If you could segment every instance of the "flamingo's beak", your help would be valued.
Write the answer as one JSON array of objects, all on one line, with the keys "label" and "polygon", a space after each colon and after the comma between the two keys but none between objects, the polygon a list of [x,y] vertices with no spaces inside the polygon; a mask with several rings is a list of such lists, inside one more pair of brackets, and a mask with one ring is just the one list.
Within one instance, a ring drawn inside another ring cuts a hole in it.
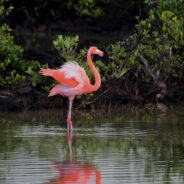
[{"label": "flamingo's beak", "polygon": [[102,57],[103,57],[104,54],[101,50],[97,49],[96,51],[99,56]]}]

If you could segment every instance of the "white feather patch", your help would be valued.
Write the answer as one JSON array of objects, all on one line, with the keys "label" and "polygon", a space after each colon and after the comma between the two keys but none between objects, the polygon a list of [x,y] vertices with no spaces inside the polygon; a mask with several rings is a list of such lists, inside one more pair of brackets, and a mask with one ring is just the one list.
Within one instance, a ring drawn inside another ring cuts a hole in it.
[{"label": "white feather patch", "polygon": [[65,77],[69,79],[69,78],[73,78],[73,77],[78,81],[80,81],[81,75],[81,73],[85,73],[85,72],[84,68],[80,67],[78,63],[74,61],[72,62],[68,62],[61,66],[60,71],[65,73]]}]

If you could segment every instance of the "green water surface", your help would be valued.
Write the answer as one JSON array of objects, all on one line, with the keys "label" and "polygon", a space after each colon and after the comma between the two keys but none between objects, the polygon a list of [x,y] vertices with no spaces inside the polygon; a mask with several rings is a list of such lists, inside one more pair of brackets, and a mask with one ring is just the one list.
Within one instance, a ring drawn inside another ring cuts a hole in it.
[{"label": "green water surface", "polygon": [[184,183],[184,106],[180,105],[172,105],[168,107],[162,105],[158,108],[148,107],[137,107],[125,106],[107,111],[99,110],[89,112],[83,111],[73,111],[73,123],[74,129],[72,134],[67,135],[66,122],[66,112],[61,110],[45,110],[22,112],[0,112],[0,183],[5,184],[15,184],[70,183],[101,183],[105,184],[128,183],[147,183]]}]

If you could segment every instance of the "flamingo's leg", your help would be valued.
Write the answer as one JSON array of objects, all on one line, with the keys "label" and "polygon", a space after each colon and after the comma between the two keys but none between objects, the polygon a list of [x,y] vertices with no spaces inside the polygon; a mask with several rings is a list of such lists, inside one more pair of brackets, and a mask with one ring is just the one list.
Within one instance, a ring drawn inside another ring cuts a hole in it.
[{"label": "flamingo's leg", "polygon": [[75,96],[71,96],[70,98],[69,96],[69,108],[67,120],[67,126],[68,132],[70,128],[72,132],[73,128],[71,118],[71,111],[73,103],[74,97]]}]

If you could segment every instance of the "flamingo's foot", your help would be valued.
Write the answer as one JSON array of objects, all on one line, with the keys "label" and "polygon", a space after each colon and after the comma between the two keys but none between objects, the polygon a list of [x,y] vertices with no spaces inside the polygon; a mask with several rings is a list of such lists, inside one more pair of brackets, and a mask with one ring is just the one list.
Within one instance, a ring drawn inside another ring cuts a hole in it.
[{"label": "flamingo's foot", "polygon": [[70,118],[67,118],[67,128],[69,132],[69,130],[73,131],[73,129],[72,122]]}]

